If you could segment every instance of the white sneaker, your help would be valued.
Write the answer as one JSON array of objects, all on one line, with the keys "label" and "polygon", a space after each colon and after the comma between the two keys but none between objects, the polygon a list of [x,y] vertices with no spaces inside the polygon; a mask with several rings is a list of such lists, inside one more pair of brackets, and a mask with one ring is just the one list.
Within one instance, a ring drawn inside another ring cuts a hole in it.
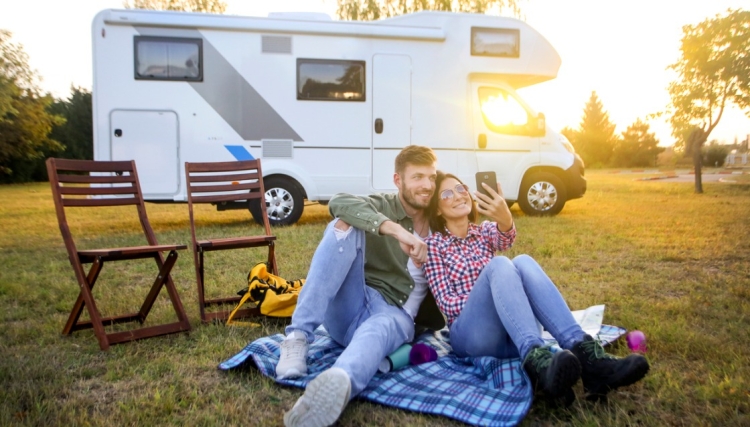
[{"label": "white sneaker", "polygon": [[303,376],[307,374],[307,367],[306,360],[308,349],[308,344],[304,333],[297,331],[292,331],[284,340],[280,345],[280,358],[276,368],[276,375],[277,379],[291,378]]},{"label": "white sneaker", "polygon": [[322,427],[331,425],[336,422],[343,411],[349,400],[351,392],[351,382],[349,376],[343,369],[333,367],[323,372],[309,383],[304,393],[297,401],[291,410],[284,414],[284,423],[286,427]]}]

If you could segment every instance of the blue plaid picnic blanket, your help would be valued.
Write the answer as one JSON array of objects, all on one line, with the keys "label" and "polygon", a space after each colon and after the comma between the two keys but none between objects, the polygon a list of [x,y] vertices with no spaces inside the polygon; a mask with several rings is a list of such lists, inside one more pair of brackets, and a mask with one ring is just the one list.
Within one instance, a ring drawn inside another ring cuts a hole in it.
[{"label": "blue plaid picnic blanket", "polygon": [[[357,398],[409,411],[448,417],[471,425],[484,426],[516,426],[526,415],[532,403],[533,393],[530,382],[521,366],[521,359],[499,359],[491,357],[475,357],[461,358],[450,352],[449,333],[446,329],[430,334],[422,334],[417,341],[434,347],[439,357],[437,361],[416,365],[410,365],[399,370],[386,373],[378,372],[365,389]],[[316,339],[310,346],[307,359],[308,375],[300,378],[277,380],[275,376],[275,367],[279,358],[279,344],[285,336],[279,334],[261,338],[250,343],[242,351],[217,366],[221,370],[226,371],[248,366],[255,366],[266,376],[274,379],[279,384],[303,388],[321,372],[331,367],[343,350],[321,326],[315,331]],[[625,333],[625,329],[603,324],[597,337],[606,345],[616,340]],[[547,341],[554,346],[554,341]]]}]

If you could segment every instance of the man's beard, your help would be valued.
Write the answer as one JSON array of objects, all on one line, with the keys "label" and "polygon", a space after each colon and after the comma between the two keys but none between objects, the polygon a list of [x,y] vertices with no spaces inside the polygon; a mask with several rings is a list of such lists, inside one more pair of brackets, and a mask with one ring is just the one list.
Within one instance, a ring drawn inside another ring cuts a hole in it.
[{"label": "man's beard", "polygon": [[424,205],[420,204],[413,195],[413,193],[409,191],[402,191],[404,202],[410,207],[414,209],[421,210],[426,209],[429,205],[430,197],[428,197]]}]

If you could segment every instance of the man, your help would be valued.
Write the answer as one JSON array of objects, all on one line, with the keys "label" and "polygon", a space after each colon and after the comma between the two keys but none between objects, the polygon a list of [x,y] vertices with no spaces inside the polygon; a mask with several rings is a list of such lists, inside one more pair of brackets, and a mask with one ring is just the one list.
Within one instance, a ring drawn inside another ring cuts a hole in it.
[{"label": "man", "polygon": [[398,189],[398,194],[378,194],[367,197],[338,194],[329,203],[329,210],[335,219],[329,224],[311,262],[311,266],[290,325],[286,329],[287,338],[282,342],[280,360],[276,368],[277,379],[301,376],[307,373],[306,357],[309,345],[314,339],[313,331],[322,323],[333,339],[346,348],[332,367],[325,371],[308,384],[304,394],[284,417],[284,425],[310,427],[331,425],[338,419],[349,400],[361,392],[376,372],[381,361],[405,342],[414,340],[415,324],[433,329],[442,329],[445,321],[428,290],[420,265],[426,261],[427,248],[423,240],[429,233],[428,219],[425,211],[435,190],[436,156],[430,148],[410,145],[401,151],[395,161],[394,183]]}]

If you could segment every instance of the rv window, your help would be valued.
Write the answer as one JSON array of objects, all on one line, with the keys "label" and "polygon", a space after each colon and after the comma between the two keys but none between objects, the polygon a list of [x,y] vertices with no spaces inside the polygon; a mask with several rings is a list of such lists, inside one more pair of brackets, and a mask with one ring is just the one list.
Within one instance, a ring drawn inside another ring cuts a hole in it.
[{"label": "rv window", "polygon": [[478,56],[488,56],[518,58],[520,55],[520,33],[518,29],[482,28],[476,27],[472,27],[471,32],[471,55]]},{"label": "rv window", "polygon": [[135,66],[135,79],[189,81],[203,81],[202,64],[202,39],[136,36],[134,40]]},{"label": "rv window", "polygon": [[305,59],[297,58],[297,100],[348,101],[365,101],[365,61]]},{"label": "rv window", "polygon": [[479,87],[479,97],[480,109],[484,123],[492,131],[498,133],[516,135],[530,135],[532,130],[530,127],[529,115],[526,109],[522,106],[518,100],[508,93],[497,88],[487,87]]}]

